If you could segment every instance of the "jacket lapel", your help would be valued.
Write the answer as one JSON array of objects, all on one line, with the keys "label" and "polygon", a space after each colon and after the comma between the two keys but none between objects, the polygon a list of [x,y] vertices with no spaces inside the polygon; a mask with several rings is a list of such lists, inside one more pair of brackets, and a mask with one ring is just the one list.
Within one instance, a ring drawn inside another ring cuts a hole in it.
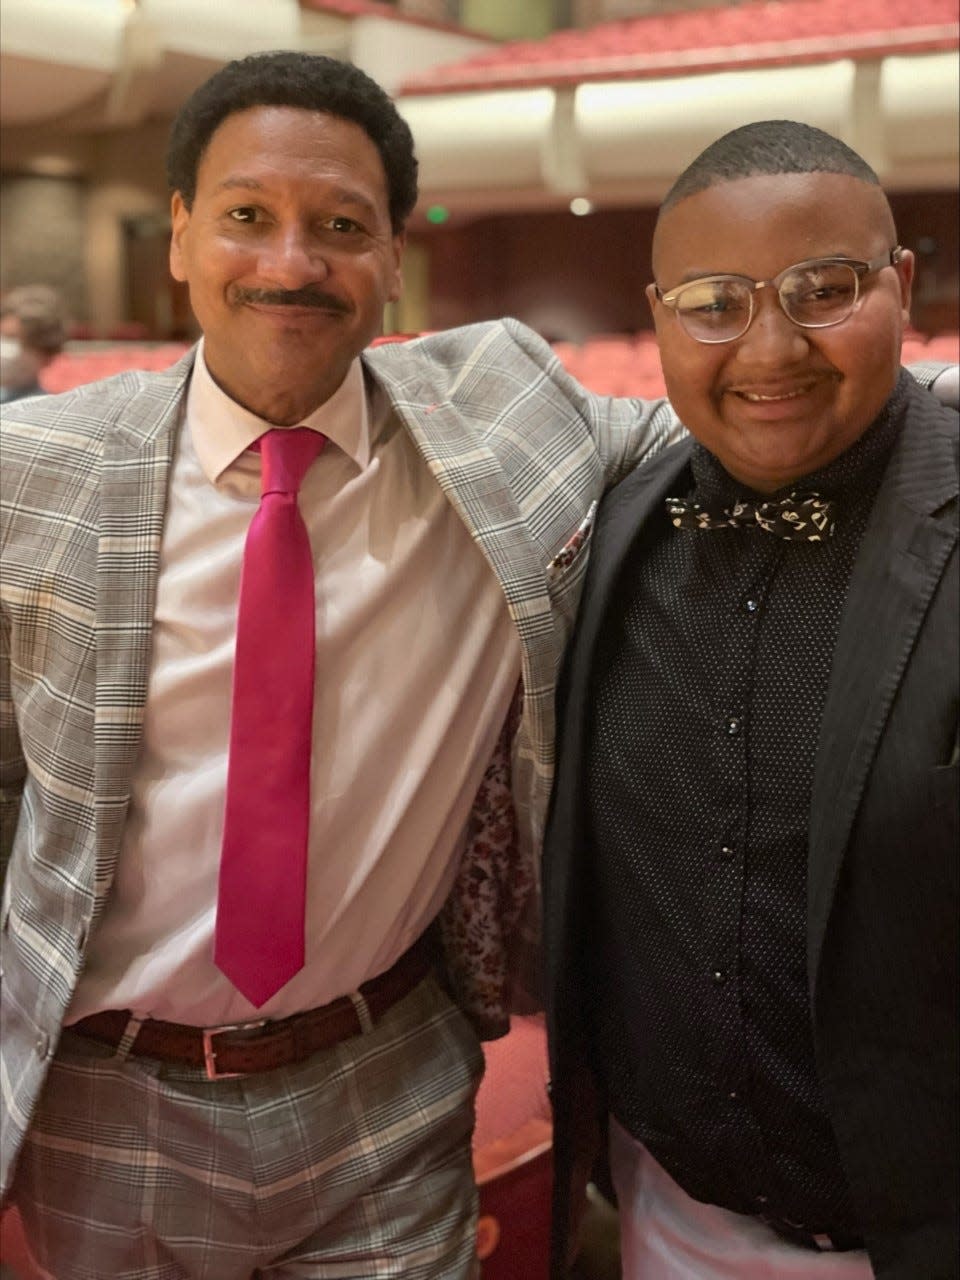
[{"label": "jacket lapel", "polygon": [[940,509],[957,495],[957,476],[950,435],[956,433],[956,423],[944,422],[944,413],[919,388],[913,388],[905,422],[882,482],[849,584],[824,707],[811,797],[808,881],[808,969],[811,993],[815,990],[819,956],[842,861],[883,728],[927,608],[957,536],[955,524],[937,517]]},{"label": "jacket lapel", "polygon": [[[436,480],[492,568],[522,643],[522,680],[525,693],[523,711],[525,727],[538,746],[552,736],[552,703],[553,675],[559,662],[558,639],[554,628],[544,562],[499,459],[482,437],[490,428],[489,418],[478,422],[464,416],[464,408],[445,399],[435,403],[437,392],[435,372],[428,363],[418,377],[418,367],[412,358],[405,366],[402,385],[380,364],[365,363],[367,375],[383,389]],[[549,707],[544,700],[543,690],[550,688]]]},{"label": "jacket lapel", "polygon": [[132,773],[138,757],[146,698],[154,608],[170,470],[182,414],[185,388],[195,354],[191,352],[169,370],[144,384],[129,400],[115,400],[118,420],[106,429],[101,462],[96,615],[96,691],[94,749],[98,904],[104,899],[114,875],[130,793]]},{"label": "jacket lapel", "polygon": [[[557,725],[558,729],[556,785],[553,790],[544,861],[544,894],[547,907],[544,930],[550,989],[556,992],[568,986],[567,969],[576,966],[577,947],[569,941],[579,936],[578,914],[584,865],[590,854],[584,828],[583,782],[593,700],[593,677],[597,649],[626,556],[640,530],[670,491],[689,459],[693,443],[686,439],[632,472],[606,496],[599,512],[588,571],[576,627],[558,687]],[[554,1050],[559,1053],[561,1046],[555,1037]]]},{"label": "jacket lapel", "polygon": [[576,643],[565,685],[571,689],[575,687],[587,694],[595,650],[624,561],[637,534],[668,495],[689,460],[693,445],[689,438],[665,450],[650,462],[637,468],[609,493],[601,507],[594,536],[591,564],[581,604]]},{"label": "jacket lapel", "polygon": [[[549,609],[545,573],[514,494],[497,456],[482,437],[490,421],[474,422],[465,417],[463,408],[452,404],[449,397],[435,403],[438,392],[433,368],[428,364],[419,377],[415,353],[411,353],[402,384],[382,365],[364,361],[367,375],[382,388],[449,501],[488,558],[512,610],[533,600]],[[451,394],[453,387],[443,389]]]},{"label": "jacket lapel", "polygon": [[[693,441],[685,439],[634,470],[606,495],[598,514],[579,615],[558,686],[557,724],[558,728],[556,784],[553,789],[544,853],[543,886],[545,909],[543,925],[546,963],[552,1075],[555,1081],[554,1104],[559,1114],[572,1105],[573,1073],[565,1069],[584,1029],[569,1017],[580,996],[569,1002],[570,993],[579,991],[581,976],[578,957],[584,944],[583,893],[592,853],[585,829],[584,781],[593,707],[593,679],[597,649],[626,558],[639,532],[675,485],[690,456]],[[562,1165],[565,1154],[558,1149],[558,1158]],[[559,1130],[569,1136],[563,1124]]]}]

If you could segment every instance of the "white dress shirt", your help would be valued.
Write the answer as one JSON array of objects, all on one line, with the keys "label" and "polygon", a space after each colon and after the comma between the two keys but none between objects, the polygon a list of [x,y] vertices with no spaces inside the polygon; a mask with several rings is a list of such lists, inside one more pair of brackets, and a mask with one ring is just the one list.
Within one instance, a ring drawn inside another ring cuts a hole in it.
[{"label": "white dress shirt", "polygon": [[365,383],[358,360],[337,392],[302,424],[326,434],[328,443],[305,477],[299,498],[316,564],[317,646],[305,967],[258,1012],[214,965],[212,957],[225,790],[238,589],[244,538],[259,501],[260,458],[247,447],[271,426],[234,402],[212,381],[200,349],[192,377],[171,482],[162,547],[143,738],[116,878],[104,915],[92,937],[68,1023],[105,1008],[131,1009],[134,1015],[211,1026],[261,1017],[278,1018],[326,1003],[388,968],[432,921],[451,887],[471,806],[519,677],[520,646],[495,576],[382,394]]}]

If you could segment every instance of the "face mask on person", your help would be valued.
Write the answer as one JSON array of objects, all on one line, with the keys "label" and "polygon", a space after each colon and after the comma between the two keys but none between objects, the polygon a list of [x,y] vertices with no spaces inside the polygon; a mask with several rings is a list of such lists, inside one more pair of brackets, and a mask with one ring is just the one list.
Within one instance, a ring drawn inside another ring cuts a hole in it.
[{"label": "face mask on person", "polygon": [[36,384],[41,365],[39,357],[23,346],[19,339],[11,337],[0,337],[0,387],[4,390],[19,390]]}]

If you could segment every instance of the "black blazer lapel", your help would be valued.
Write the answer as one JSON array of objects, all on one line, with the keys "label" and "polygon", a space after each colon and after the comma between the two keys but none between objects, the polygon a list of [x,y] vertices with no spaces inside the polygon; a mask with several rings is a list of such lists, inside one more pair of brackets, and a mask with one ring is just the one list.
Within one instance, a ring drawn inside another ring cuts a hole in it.
[{"label": "black blazer lapel", "polygon": [[[605,496],[600,508],[591,544],[590,560],[575,631],[571,641],[558,688],[558,758],[547,828],[543,867],[545,948],[549,985],[554,994],[567,983],[566,971],[577,949],[570,941],[577,931],[580,877],[587,852],[583,835],[583,780],[588,739],[587,730],[595,655],[611,597],[633,540],[656,506],[666,497],[689,458],[692,442],[685,440],[665,451],[648,464],[641,465]],[[553,1051],[559,1048],[561,1036],[553,1036]]]},{"label": "black blazer lapel", "polygon": [[904,426],[887,469],[851,576],[826,696],[811,797],[808,878],[808,970],[811,993],[815,990],[820,952],[841,865],[879,740],[928,606],[957,538],[956,517],[942,510],[957,494],[956,417],[912,384]]},{"label": "black blazer lapel", "polygon": [[671,490],[690,457],[693,442],[688,438],[662,452],[649,462],[638,467],[605,496],[600,508],[592,542],[591,559],[581,601],[577,627],[569,653],[568,668],[563,684],[569,690],[587,690],[596,646],[623,563],[637,534],[658,506],[671,494]]},{"label": "black blazer lapel", "polygon": [[[583,849],[580,834],[582,823],[581,784],[594,659],[611,596],[634,538],[659,502],[664,499],[688,460],[693,445],[686,439],[635,470],[606,495],[600,507],[591,543],[590,559],[575,630],[571,640],[558,687],[558,759],[548,825],[547,854],[544,867],[545,889],[551,910],[546,925],[549,961],[559,963],[563,950],[563,929],[566,922],[570,881],[575,879],[574,865]],[[555,935],[557,950],[553,953],[551,934]]]},{"label": "black blazer lapel", "polygon": [[580,996],[579,948],[588,944],[581,936],[582,879],[590,854],[583,836],[583,782],[593,665],[609,602],[634,539],[659,502],[666,498],[689,457],[692,444],[686,439],[632,472],[604,497],[591,541],[590,560],[576,625],[558,687],[558,757],[545,840],[543,865],[544,941],[547,986],[546,995],[554,1119],[554,1185],[551,1275],[564,1274],[569,1226],[569,1184],[578,1155],[578,1129],[589,1128],[594,1109],[583,1089],[582,1055],[579,1047],[583,1034],[578,1011]]}]

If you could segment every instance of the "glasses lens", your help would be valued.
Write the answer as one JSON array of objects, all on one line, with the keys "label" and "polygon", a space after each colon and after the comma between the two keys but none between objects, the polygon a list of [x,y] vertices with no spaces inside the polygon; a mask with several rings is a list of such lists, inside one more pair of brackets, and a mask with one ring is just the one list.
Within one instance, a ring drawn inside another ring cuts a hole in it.
[{"label": "glasses lens", "polygon": [[748,327],[751,311],[751,291],[745,283],[734,278],[719,278],[694,281],[676,292],[676,311],[682,325],[689,335],[702,342],[723,342],[738,337]]},{"label": "glasses lens", "polygon": [[810,327],[822,327],[840,322],[852,313],[858,295],[858,280],[855,270],[843,264],[825,262],[812,264],[789,271],[781,281],[780,296],[784,311],[798,325]]}]

